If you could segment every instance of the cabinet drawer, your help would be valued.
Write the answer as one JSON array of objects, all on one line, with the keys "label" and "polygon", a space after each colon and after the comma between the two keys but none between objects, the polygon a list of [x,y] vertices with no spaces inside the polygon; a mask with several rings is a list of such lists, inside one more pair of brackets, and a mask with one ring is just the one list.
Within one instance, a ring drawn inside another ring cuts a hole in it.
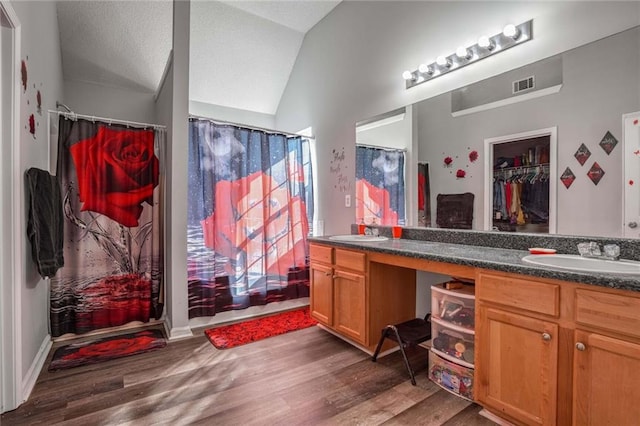
[{"label": "cabinet drawer", "polygon": [[474,370],[449,362],[430,351],[429,354],[429,379],[445,389],[470,401],[474,401],[473,392]]},{"label": "cabinet drawer", "polygon": [[310,244],[309,251],[310,249],[310,260],[314,262],[319,262],[323,263],[332,264],[333,260],[332,253],[333,255],[333,248],[325,246]]},{"label": "cabinet drawer", "polygon": [[491,302],[520,309],[552,316],[559,317],[559,304],[560,292],[559,285],[532,280],[519,278],[507,275],[498,275],[479,273],[480,281],[476,288],[476,295],[479,300]]},{"label": "cabinet drawer", "polygon": [[609,330],[637,337],[640,337],[640,298],[629,295],[621,295],[583,289],[576,289],[576,322],[582,324]]},{"label": "cabinet drawer", "polygon": [[335,263],[336,267],[346,268],[355,271],[361,272],[365,272],[366,268],[366,254],[361,252],[356,252],[348,250],[336,249],[335,252]]}]

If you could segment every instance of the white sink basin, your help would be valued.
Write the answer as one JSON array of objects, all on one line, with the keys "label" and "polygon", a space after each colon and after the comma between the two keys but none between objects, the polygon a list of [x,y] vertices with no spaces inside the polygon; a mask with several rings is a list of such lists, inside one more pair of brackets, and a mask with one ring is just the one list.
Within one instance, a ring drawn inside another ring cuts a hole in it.
[{"label": "white sink basin", "polygon": [[582,257],[577,255],[551,254],[553,255],[529,255],[522,258],[523,261],[529,263],[541,266],[546,266],[563,269],[585,272],[607,273],[614,274],[640,274],[640,262],[629,260],[621,260],[615,261]]},{"label": "white sink basin", "polygon": [[355,242],[370,242],[385,241],[389,239],[383,236],[363,235],[356,235],[348,234],[346,235],[340,235],[330,236],[329,239],[338,241]]}]

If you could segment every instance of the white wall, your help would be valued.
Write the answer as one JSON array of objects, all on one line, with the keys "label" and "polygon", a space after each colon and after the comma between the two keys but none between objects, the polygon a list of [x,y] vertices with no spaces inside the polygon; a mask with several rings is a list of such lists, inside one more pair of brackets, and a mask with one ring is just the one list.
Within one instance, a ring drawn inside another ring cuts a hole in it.
[{"label": "white wall", "polygon": [[[55,3],[44,1],[40,2],[11,2],[21,24],[21,58],[27,63],[27,89],[22,91],[20,115],[22,125],[19,143],[20,167],[21,177],[29,167],[36,167],[48,170],[47,119],[47,109],[55,109],[56,100],[61,100],[63,93],[63,83],[56,9]],[[31,259],[30,246],[26,237],[26,219],[24,178],[20,178],[19,186],[21,213],[18,218],[22,244],[18,255],[20,259],[22,282],[14,283],[21,288],[20,324],[21,358],[18,362],[22,381],[22,397],[26,399],[33,386],[47,355],[50,343],[48,328],[48,283],[40,278]],[[36,123],[36,130],[33,136],[29,131],[28,117],[33,113]],[[41,93],[41,113],[37,112],[36,94],[38,89]]]},{"label": "white wall", "polygon": [[162,121],[168,126],[167,151],[165,166],[165,181],[166,185],[165,212],[165,308],[166,323],[169,339],[176,339],[192,335],[188,323],[187,258],[187,195],[188,139],[189,43],[190,1],[178,1],[173,3],[173,46],[172,61],[158,99],[157,110]]},{"label": "white wall", "polygon": [[[318,189],[319,220],[324,220],[326,234],[346,233],[354,219],[354,208],[336,207],[344,205],[344,193],[333,191],[333,176],[329,172],[332,150],[345,150],[347,164],[355,164],[355,122],[443,93],[453,89],[547,57],[639,24],[640,2],[574,2],[381,2],[349,1],[340,4],[307,34],[276,114],[276,128],[291,131],[312,126],[316,137],[318,157],[317,167],[321,182],[328,182]],[[534,39],[528,43],[406,91],[400,74],[406,69],[415,69],[419,63],[454,51],[460,44],[472,44],[484,33],[496,34],[507,22],[519,23],[533,18]],[[350,176],[352,187],[354,176]]]},{"label": "white wall", "polygon": [[[622,236],[622,114],[640,110],[640,28],[635,28],[562,54],[563,86],[559,93],[527,101],[459,117],[451,117],[451,92],[417,103],[420,146],[420,160],[430,162],[432,207],[438,193],[454,193],[471,192],[475,194],[474,229],[482,229],[484,222],[484,173],[482,161],[473,164],[468,161],[468,153],[475,149],[483,159],[484,139],[558,126],[558,154],[557,177],[569,166],[577,178],[569,189],[558,181],[557,216],[557,230],[558,234],[604,236]],[[605,175],[597,186],[585,175],[595,160],[604,169]],[[620,143],[609,155],[598,145],[608,130]],[[510,88],[511,81],[533,73],[526,69],[494,78]],[[573,156],[582,142],[592,151],[590,157],[582,167]],[[455,171],[459,168],[467,170],[466,179],[455,179]],[[444,156],[455,158],[450,169],[443,167]]]},{"label": "white wall", "polygon": [[236,124],[241,124],[268,129],[275,129],[275,116],[268,114],[261,113],[221,106],[190,100],[189,103],[189,113],[194,115],[228,122]]},{"label": "white wall", "polygon": [[64,102],[74,113],[86,115],[155,124],[155,106],[154,93],[147,93],[84,82],[64,80]]}]

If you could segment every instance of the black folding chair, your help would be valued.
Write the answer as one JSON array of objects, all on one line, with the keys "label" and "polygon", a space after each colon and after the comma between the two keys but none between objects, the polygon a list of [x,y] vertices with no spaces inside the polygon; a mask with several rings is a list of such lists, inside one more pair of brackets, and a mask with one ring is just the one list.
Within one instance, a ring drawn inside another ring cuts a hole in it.
[{"label": "black folding chair", "polygon": [[398,343],[401,352],[406,366],[411,378],[412,385],[416,385],[414,373],[407,356],[405,352],[405,348],[415,346],[430,339],[431,337],[431,329],[430,312],[423,318],[418,318],[413,319],[394,325],[388,325],[382,330],[380,339],[371,360],[376,363],[377,358],[385,339],[388,338]]}]

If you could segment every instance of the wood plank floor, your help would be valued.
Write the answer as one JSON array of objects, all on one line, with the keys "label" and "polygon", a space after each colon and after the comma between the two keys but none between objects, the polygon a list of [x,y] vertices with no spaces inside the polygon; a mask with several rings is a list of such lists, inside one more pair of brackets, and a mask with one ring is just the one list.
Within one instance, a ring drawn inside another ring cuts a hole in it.
[{"label": "wood plank floor", "polygon": [[181,425],[185,424],[220,425],[443,425],[451,426],[490,425],[494,423],[478,415],[479,407],[450,394],[429,381],[426,375],[427,351],[421,347],[410,351],[412,363],[419,370],[416,386],[412,386],[398,351],[373,363],[368,355],[317,327],[313,327],[227,350],[216,350],[202,334],[189,339],[169,343],[165,348],[152,352],[98,364],[54,372],[42,371],[29,400],[16,410],[2,415],[1,425],[47,424],[90,425]]}]

